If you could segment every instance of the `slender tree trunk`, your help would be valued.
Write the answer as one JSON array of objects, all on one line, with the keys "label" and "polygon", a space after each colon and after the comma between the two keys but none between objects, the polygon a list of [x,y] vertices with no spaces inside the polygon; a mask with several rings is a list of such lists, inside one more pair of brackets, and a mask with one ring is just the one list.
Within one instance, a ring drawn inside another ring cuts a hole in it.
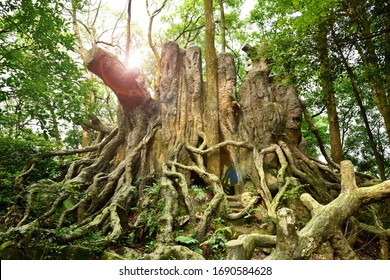
[{"label": "slender tree trunk", "polygon": [[[390,32],[386,32],[383,36],[384,36],[384,44],[385,54],[384,52],[385,60],[385,71],[387,82],[387,93],[390,94]],[[385,24],[385,28],[386,30],[390,30],[390,24],[388,20]]]},{"label": "slender tree trunk", "polygon": [[226,43],[225,26],[225,18],[224,5],[224,1],[222,0],[218,0],[219,2],[220,11],[220,15],[221,19],[220,18],[221,40],[221,51],[222,53],[226,52]]},{"label": "slender tree trunk", "polygon": [[148,34],[148,41],[150,48],[151,48],[155,58],[157,67],[155,83],[154,87],[157,88],[160,83],[161,79],[161,66],[160,68],[161,63],[161,59],[156,47],[153,42],[152,35],[152,29],[154,17],[150,17],[149,21]]},{"label": "slender tree trunk", "polygon": [[[82,59],[84,60],[86,56],[86,51],[83,44],[79,26],[77,16],[77,6],[80,1],[76,0],[72,0],[72,14],[71,12],[72,19],[73,31],[75,32],[76,40],[78,48],[78,51]],[[86,147],[90,145],[91,143],[92,138],[91,133],[87,130],[83,129],[82,134],[82,147]],[[95,93],[91,90],[89,93],[89,99],[88,104],[85,104],[85,110],[88,111],[88,106],[89,108],[90,104],[94,102],[95,98]],[[90,81],[93,77],[93,73],[88,70],[86,70],[87,74],[87,77]],[[94,45],[95,40],[92,40],[92,44]]]},{"label": "slender tree trunk", "polygon": [[[213,0],[204,0],[205,22],[206,31],[205,40],[205,46],[206,74],[207,78],[206,85],[206,92],[205,96],[206,100],[205,104],[204,119],[206,119],[205,126],[205,132],[208,137],[207,145],[211,146],[219,143],[219,125],[218,102],[218,73],[217,58],[214,41],[215,39],[215,28],[213,16]],[[208,172],[212,173],[218,176],[220,175],[220,158],[219,151],[215,151],[208,156],[207,160]]]},{"label": "slender tree trunk", "polygon": [[160,83],[161,79],[161,70],[162,72],[161,65],[161,58],[158,50],[153,42],[152,35],[153,22],[155,17],[160,13],[165,6],[168,0],[164,0],[160,7],[155,10],[152,12],[150,11],[149,2],[150,1],[146,0],[146,7],[149,18],[148,33],[148,42],[151,49],[154,55],[156,62],[157,69],[156,74],[156,79],[154,84],[154,88],[157,89]]},{"label": "slender tree trunk", "polygon": [[329,128],[331,151],[332,160],[337,163],[341,162],[343,158],[342,146],[341,142],[339,121],[338,117],[335,93],[333,86],[333,77],[332,77],[330,61],[328,55],[328,48],[327,31],[325,26],[320,26],[318,36],[318,47],[320,63],[320,76],[322,85],[324,100],[325,105],[327,109]]},{"label": "slender tree trunk", "polygon": [[131,36],[131,10],[132,0],[128,0],[127,13],[126,33],[127,34],[126,39],[125,58],[125,65],[128,65],[128,62],[130,58],[130,54]]},{"label": "slender tree trunk", "polygon": [[346,70],[351,83],[353,92],[355,96],[356,101],[359,107],[361,116],[363,120],[369,140],[370,146],[374,155],[379,171],[380,176],[382,180],[385,180],[385,169],[383,161],[383,157],[378,151],[376,142],[371,130],[369,122],[360,92],[358,86],[356,77],[352,69],[349,65],[347,59],[344,55],[337,38],[333,32],[333,36],[336,44],[337,50],[341,59],[341,62]]},{"label": "slender tree trunk", "polygon": [[319,148],[322,154],[326,161],[327,162],[334,167],[336,167],[335,163],[330,159],[326,151],[323,141],[319,132],[315,126],[304,102],[301,99],[302,109],[303,115],[305,119],[308,124],[309,128],[311,131],[315,136],[317,140]]},{"label": "slender tree trunk", "polygon": [[357,20],[355,22],[358,26],[363,37],[363,38],[367,38],[364,41],[366,47],[364,51],[363,51],[357,40],[355,45],[362,59],[367,72],[367,76],[368,82],[371,88],[374,100],[377,107],[384,120],[385,125],[390,144],[390,93],[386,89],[385,82],[381,73],[374,43],[371,34],[370,27],[370,23],[368,20],[364,10],[362,9],[358,9],[359,15],[356,16]]}]

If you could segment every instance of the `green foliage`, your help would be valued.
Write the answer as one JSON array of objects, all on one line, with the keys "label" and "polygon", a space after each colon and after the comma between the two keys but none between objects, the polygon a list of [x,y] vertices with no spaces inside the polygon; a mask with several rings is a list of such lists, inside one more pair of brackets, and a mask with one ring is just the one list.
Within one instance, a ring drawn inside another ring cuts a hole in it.
[{"label": "green foliage", "polygon": [[[23,168],[26,162],[34,156],[44,152],[53,151],[54,145],[42,138],[37,137],[33,134],[29,134],[23,139],[16,139],[9,137],[0,137],[0,211],[3,211],[12,204],[15,194],[13,188],[16,177]],[[55,159],[50,158],[41,161],[31,173],[28,178],[26,183],[28,184],[44,178],[50,178],[54,179],[61,174],[58,170],[59,164]]]},{"label": "green foliage", "polygon": [[202,186],[196,185],[192,185],[190,189],[191,193],[194,195],[197,200],[202,201],[206,199],[207,194]]},{"label": "green foliage", "polygon": [[193,251],[199,254],[202,254],[203,252],[200,248],[199,249],[198,240],[192,237],[184,235],[180,235],[176,237],[175,241],[190,248]]},{"label": "green foliage", "polygon": [[165,22],[170,23],[165,33],[166,39],[176,41],[182,47],[186,47],[190,44],[199,45],[203,45],[204,31],[203,3],[204,1],[196,0],[186,0],[182,1],[180,5],[175,5],[169,13],[162,17],[162,21]]},{"label": "green foliage", "polygon": [[[353,161],[360,170],[378,176],[378,171],[372,149],[368,140],[367,130],[362,121],[361,115],[346,68],[341,59],[341,55],[345,56],[353,73],[356,77],[356,86],[361,93],[365,109],[368,116],[370,128],[374,135],[374,140],[383,159],[388,175],[390,171],[388,160],[390,149],[382,118],[374,101],[372,85],[386,79],[386,50],[386,40],[385,31],[388,26],[388,14],[383,8],[383,3],[379,1],[345,0],[316,0],[312,1],[290,0],[268,0],[259,1],[251,13],[251,22],[256,24],[257,28],[253,37],[256,42],[268,42],[270,52],[272,56],[272,70],[282,82],[293,85],[298,88],[300,96],[305,102],[311,115],[323,110],[324,104],[319,68],[320,62],[318,46],[318,32],[320,25],[327,30],[328,52],[336,100],[344,157]],[[329,148],[328,122],[325,110],[313,120],[327,149]],[[303,133],[308,143],[309,154],[319,156],[317,140],[311,134],[305,121],[303,121]],[[373,38],[369,34],[376,34]],[[373,47],[370,53],[369,46]]]},{"label": "green foliage", "polygon": [[193,245],[198,243],[198,242],[195,238],[187,236],[179,235],[181,236],[177,236],[175,240],[176,242],[187,245]]},{"label": "green foliage", "polygon": [[224,220],[219,217],[212,220],[211,224],[214,229],[207,233],[205,240],[201,245],[205,245],[212,254],[214,259],[223,259],[225,254],[225,244],[231,239],[232,233],[231,228],[224,225]]},{"label": "green foliage", "polygon": [[65,137],[63,140],[63,145],[69,149],[76,149],[80,147],[82,140],[82,131],[80,127],[78,126],[73,125],[67,132]]},{"label": "green foliage", "polygon": [[158,224],[158,220],[164,208],[165,204],[163,200],[159,199],[160,185],[155,183],[151,186],[148,186],[144,189],[144,193],[138,208],[140,219],[142,223],[144,228],[141,239],[145,241],[147,246],[151,250],[153,250],[155,243],[155,237]]},{"label": "green foliage", "polygon": [[298,199],[301,195],[303,192],[302,185],[299,185],[287,190],[284,192],[282,197],[287,200],[290,199]]},{"label": "green foliage", "polygon": [[106,237],[99,231],[93,232],[95,231],[91,232],[87,235],[79,242],[77,242],[81,245],[85,246],[90,249],[91,253],[97,256],[97,255],[101,254],[104,250],[104,244],[106,240]]},{"label": "green foliage", "polygon": [[75,119],[81,119],[84,114],[83,105],[86,100],[85,90],[89,85],[83,77],[80,68],[74,61],[70,54],[74,47],[74,38],[70,31],[68,19],[61,14],[65,8],[66,1],[30,0],[23,1],[0,1],[0,8],[2,15],[0,22],[0,116],[0,127],[3,134],[16,137],[20,136],[25,128],[32,128],[40,131],[45,138],[55,137],[60,120],[68,122]]},{"label": "green foliage", "polygon": [[[302,134],[305,139],[306,139],[307,143],[307,148],[308,154],[316,158],[320,157],[321,153],[318,147],[318,143],[316,138],[312,132],[310,130],[308,124],[304,118],[303,119],[301,126]],[[325,148],[329,149],[328,125],[327,118],[324,116],[318,116],[312,120],[320,135],[324,143],[325,147]]]}]

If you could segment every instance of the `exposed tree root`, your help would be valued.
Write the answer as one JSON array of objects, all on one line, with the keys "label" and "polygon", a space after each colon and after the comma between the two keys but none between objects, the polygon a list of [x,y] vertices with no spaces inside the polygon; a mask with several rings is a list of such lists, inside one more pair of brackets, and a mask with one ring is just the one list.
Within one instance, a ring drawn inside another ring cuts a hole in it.
[{"label": "exposed tree root", "polygon": [[226,259],[231,260],[246,260],[251,259],[253,252],[256,248],[264,248],[275,247],[276,243],[276,236],[271,235],[253,234],[247,234],[245,235],[241,235],[238,239],[230,241],[226,243]]},{"label": "exposed tree root", "polygon": [[245,207],[245,208],[240,211],[241,212],[235,213],[229,213],[226,217],[227,219],[232,220],[237,220],[241,218],[242,218],[249,213],[252,208],[253,210],[253,208],[259,199],[259,198],[260,197],[256,196],[252,198]]},{"label": "exposed tree root", "polygon": [[160,183],[160,194],[164,200],[164,207],[163,211],[158,220],[158,224],[156,241],[162,245],[172,245],[174,242],[174,234],[173,236],[174,231],[175,217],[177,217],[178,209],[178,193],[173,185],[173,181],[163,176]]},{"label": "exposed tree root", "polygon": [[[295,259],[308,258],[326,241],[340,259],[356,259],[357,256],[341,232],[341,226],[360,206],[390,195],[390,182],[386,181],[371,187],[357,188],[352,165],[348,162],[342,162],[341,175],[341,187],[337,182],[340,174],[319,162],[313,161],[308,158],[297,149],[282,140],[260,151],[247,143],[234,141],[225,141],[206,149],[206,136],[200,133],[203,142],[196,148],[186,143],[186,149],[193,154],[196,164],[188,166],[178,162],[176,157],[163,165],[162,176],[159,181],[159,196],[164,202],[164,207],[157,219],[156,250],[152,253],[144,255],[144,259],[203,259],[200,255],[183,246],[175,245],[174,231],[178,214],[178,197],[182,196],[191,223],[194,227],[194,233],[198,241],[202,242],[213,214],[218,213],[231,220],[241,218],[255,206],[258,200],[257,195],[238,213],[231,213],[222,211],[227,207],[225,194],[218,176],[207,172],[203,160],[204,155],[228,145],[252,150],[254,164],[260,178],[259,194],[268,212],[268,216],[277,226],[277,236],[252,234],[242,236],[227,243],[227,259],[249,259],[256,247],[268,247],[276,245],[276,250],[267,258],[272,259]],[[106,139],[91,149],[80,149],[75,152],[94,151],[98,153],[74,162],[70,167],[63,184],[85,183],[92,178],[92,182],[85,191],[86,195],[71,207],[61,212],[56,224],[58,228],[62,228],[70,215],[78,215],[78,227],[56,236],[60,243],[66,244],[83,237],[92,231],[100,230],[105,233],[105,238],[99,242],[107,246],[114,243],[128,233],[130,228],[135,229],[143,223],[138,219],[129,229],[128,218],[131,205],[130,201],[137,201],[137,188],[133,183],[133,169],[143,150],[152,140],[161,123],[157,120],[150,124],[141,141],[130,149],[126,157],[109,172],[104,172],[112,159],[115,151],[124,141],[123,136],[115,131],[110,136],[110,142]],[[300,199],[312,214],[312,218],[300,231],[296,230],[294,213],[285,207],[277,211],[286,191],[301,184],[291,174],[315,187],[312,191],[315,197],[319,197],[335,184],[341,189],[340,195],[327,205],[323,205],[306,192]],[[44,214],[30,221],[34,192],[34,184],[28,193],[25,213],[16,227],[0,235],[4,237],[16,233],[26,236],[40,230],[45,222],[57,212],[64,201],[69,198],[70,193],[66,191],[54,201],[50,209]],[[195,172],[211,188],[213,196],[202,215],[198,218],[194,212],[193,199],[190,195],[186,176],[183,171]],[[274,153],[279,163],[277,174],[277,194],[272,196],[265,178],[264,159],[267,153]],[[386,251],[389,234],[382,226],[373,227],[354,221],[361,229],[377,234],[381,239],[383,257],[389,256]],[[177,154],[182,147],[177,146],[173,154]],[[99,168],[91,172],[92,166]],[[82,167],[92,162],[91,166]],[[319,183],[317,187],[312,183]],[[329,180],[324,179],[324,174]]]},{"label": "exposed tree root", "polygon": [[385,260],[389,259],[389,251],[390,229],[384,229],[383,224],[378,217],[374,214],[374,224],[376,225],[368,225],[364,223],[358,221],[355,217],[351,217],[351,221],[356,224],[359,229],[372,234],[376,235],[380,240],[380,258]]},{"label": "exposed tree root", "polygon": [[151,260],[204,260],[203,256],[195,252],[184,246],[179,245],[169,246],[163,246],[161,245],[156,248],[153,253],[148,254],[142,257],[142,259]]},{"label": "exposed tree root", "polygon": [[[26,164],[23,168],[21,174],[16,177],[15,182],[15,187],[18,192],[23,190],[22,186],[25,179],[31,172],[35,167],[38,162],[47,158],[59,156],[65,156],[69,155],[80,154],[90,152],[99,151],[112,140],[113,137],[117,135],[118,129],[114,129],[106,139],[98,144],[93,146],[80,149],[70,150],[64,150],[53,152],[41,154],[33,158],[29,161]],[[87,159],[83,159],[80,161],[76,161],[72,164],[74,164],[70,170],[72,172],[75,168],[75,166],[82,164],[89,163],[92,161]]]},{"label": "exposed tree root", "polygon": [[294,186],[299,186],[299,182],[296,178],[292,177],[288,177],[287,176],[286,181],[282,188],[280,188],[278,192],[274,198],[269,206],[268,211],[268,215],[271,220],[275,223],[276,223],[276,212],[277,208],[279,205],[283,196],[286,191]]},{"label": "exposed tree root", "polygon": [[164,175],[171,178],[175,178],[178,180],[177,185],[178,183],[182,196],[183,196],[186,207],[189,214],[189,218],[190,222],[195,222],[195,216],[193,203],[189,193],[188,186],[188,184],[185,177],[182,173],[176,171],[170,170],[165,166],[163,169]]},{"label": "exposed tree root", "polygon": [[201,241],[205,235],[207,226],[210,220],[211,216],[217,209],[219,205],[224,198],[224,194],[222,186],[219,179],[216,175],[209,173],[202,169],[197,166],[187,166],[179,163],[173,162],[168,162],[168,164],[173,165],[177,167],[182,169],[196,172],[204,181],[212,187],[213,192],[214,196],[208,204],[207,208],[204,212],[202,216],[200,221],[195,229],[196,234],[198,241]]},{"label": "exposed tree root", "polygon": [[[354,171],[351,162],[344,160],[341,164],[341,186],[342,190],[340,194],[337,198],[327,205],[322,205],[315,201],[308,193],[301,195],[301,200],[312,213],[312,217],[305,227],[295,233],[294,222],[295,218],[291,211],[286,215],[279,211],[278,214],[278,221],[285,220],[290,222],[279,224],[277,230],[278,234],[283,233],[283,237],[289,245],[286,248],[280,247],[276,249],[275,253],[271,254],[269,258],[284,259],[294,259],[307,258],[324,242],[329,240],[341,259],[347,259],[356,258],[356,256],[350,248],[341,232],[340,228],[343,222],[347,219],[362,205],[390,196],[390,180],[371,187],[362,188],[358,188],[356,184]],[[283,244],[280,239],[279,238],[278,243]],[[283,226],[283,224],[290,225],[292,226]]]},{"label": "exposed tree root", "polygon": [[[132,180],[131,176],[136,157],[141,151],[144,146],[148,144],[159,126],[158,120],[152,123],[143,139],[131,151],[125,159],[109,174],[87,171],[95,168],[99,170],[104,170],[113,157],[116,149],[123,141],[118,130],[113,131],[104,141],[92,147],[70,151],[61,151],[42,155],[34,159],[34,162],[29,165],[29,171],[37,161],[51,156],[66,155],[96,151],[100,151],[100,155],[96,159],[89,158],[76,161],[69,169],[68,173],[61,185],[71,185],[77,183],[88,182],[88,179],[93,177],[93,182],[84,193],[87,195],[70,208],[62,212],[57,221],[57,228],[63,227],[65,219],[73,214],[77,213],[79,220],[79,226],[75,229],[66,234],[61,234],[57,237],[60,243],[67,243],[82,237],[92,230],[101,229],[107,231],[104,243],[109,244],[121,238],[128,228],[127,221],[127,203],[131,195],[135,188],[131,184]],[[15,228],[11,228],[7,233],[9,236],[13,232],[18,232],[24,235],[29,234],[41,227],[43,222],[49,218],[60,208],[62,204],[71,194],[65,188],[63,193],[53,202],[51,207],[47,212],[31,221],[27,220],[31,218],[33,196],[42,186],[38,183],[30,187],[27,197],[26,208],[24,215]],[[83,164],[94,162],[91,166],[78,170]],[[17,179],[20,184],[23,178],[29,174],[25,172]],[[57,184],[52,182],[52,187]]]}]

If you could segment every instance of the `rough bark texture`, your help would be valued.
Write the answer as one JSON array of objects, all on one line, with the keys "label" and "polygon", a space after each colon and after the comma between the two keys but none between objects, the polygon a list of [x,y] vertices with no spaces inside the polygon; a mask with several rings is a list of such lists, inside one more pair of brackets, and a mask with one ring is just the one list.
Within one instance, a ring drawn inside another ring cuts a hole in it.
[{"label": "rough bark texture", "polygon": [[[205,91],[205,107],[204,116],[207,121],[205,124],[205,131],[208,136],[208,145],[212,146],[217,144],[220,142],[219,131],[218,97],[218,63],[215,46],[215,25],[213,15],[213,0],[204,0],[205,26],[205,46],[206,78],[207,76]],[[220,150],[216,150],[207,155],[207,160],[208,162],[207,167],[208,171],[217,175],[220,176]]]}]

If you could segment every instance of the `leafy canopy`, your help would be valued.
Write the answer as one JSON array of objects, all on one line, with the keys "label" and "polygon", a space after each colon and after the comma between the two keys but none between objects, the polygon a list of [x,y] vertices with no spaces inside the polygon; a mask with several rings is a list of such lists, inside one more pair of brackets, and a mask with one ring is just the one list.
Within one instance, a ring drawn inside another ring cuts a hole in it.
[{"label": "leafy canopy", "polygon": [[1,0],[0,5],[0,125],[3,134],[16,137],[21,136],[26,128],[41,131],[46,138],[53,136],[55,127],[60,123],[83,117],[83,105],[86,99],[85,91],[87,84],[82,75],[80,68],[74,61],[72,54],[75,45],[73,36],[70,30],[69,19],[62,14],[68,1],[32,0],[15,1]]}]

